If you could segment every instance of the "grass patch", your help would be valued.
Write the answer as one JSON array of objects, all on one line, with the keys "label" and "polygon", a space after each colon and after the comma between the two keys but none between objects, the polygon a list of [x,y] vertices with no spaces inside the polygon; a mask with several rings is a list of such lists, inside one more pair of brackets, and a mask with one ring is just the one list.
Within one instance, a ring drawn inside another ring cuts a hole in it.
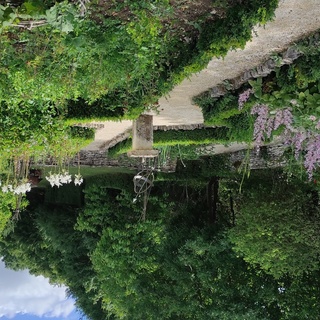
[{"label": "grass patch", "polygon": [[[203,145],[214,144],[227,144],[235,141],[244,142],[251,142],[252,138],[253,121],[251,124],[251,119],[246,118],[244,115],[240,114],[230,119],[230,128],[226,127],[210,128],[190,130],[181,130],[159,131],[154,131],[154,148],[162,149],[171,146],[171,154],[174,153],[177,155],[180,153],[185,154],[192,154],[191,158],[194,160],[195,149]],[[131,138],[123,141],[108,150],[108,156],[112,158],[128,152],[132,147],[132,141]]]}]

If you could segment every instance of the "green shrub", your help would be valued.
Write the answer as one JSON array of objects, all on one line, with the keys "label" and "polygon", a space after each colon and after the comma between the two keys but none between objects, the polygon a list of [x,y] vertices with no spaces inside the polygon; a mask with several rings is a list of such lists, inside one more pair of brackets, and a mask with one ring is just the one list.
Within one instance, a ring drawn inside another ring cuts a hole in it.
[{"label": "green shrub", "polygon": [[73,127],[70,127],[70,134],[72,138],[79,138],[88,140],[90,139],[94,139],[95,133],[95,129],[91,128],[75,126],[71,126]]},{"label": "green shrub", "polygon": [[[188,159],[197,159],[199,155],[197,149],[201,146],[212,144],[227,144],[235,141],[242,142],[250,142],[252,138],[253,123],[251,123],[252,117],[248,118],[244,113],[230,118],[228,127],[209,128],[189,130],[184,130],[154,131],[154,148],[161,149],[170,147],[170,157],[173,159],[177,158]],[[132,147],[132,142],[131,138],[117,144],[117,145],[108,150],[108,157],[116,157],[129,151]]]},{"label": "green shrub", "polygon": [[296,180],[288,183],[285,176],[277,175],[271,181],[270,176],[265,180],[255,181],[251,178],[246,183],[247,187],[242,201],[239,205],[240,209],[236,222],[236,226],[230,230],[229,235],[234,244],[234,250],[249,263],[257,266],[277,279],[288,276],[301,277],[304,273],[308,273],[319,269],[319,258],[318,253],[320,246],[320,239],[318,234],[319,226],[319,212],[317,208],[318,204],[313,198],[315,193],[317,201],[318,191],[302,182]]},{"label": "green shrub", "polygon": [[[126,7],[122,2],[106,4],[102,3],[89,5],[90,14],[82,18],[77,17],[77,8],[68,2],[58,3],[52,10],[56,10],[67,27],[60,30],[54,22],[40,28],[34,28],[30,31],[13,28],[7,28],[1,35],[1,46],[4,53],[1,57],[0,83],[2,84],[1,99],[16,104],[32,98],[50,99],[55,104],[62,105],[68,101],[69,116],[78,118],[90,116],[95,117],[123,116],[136,108],[145,108],[151,105],[161,96],[166,93],[186,76],[205,67],[209,60],[214,56],[221,56],[231,49],[243,46],[250,39],[252,26],[259,22],[263,23],[271,18],[277,5],[277,1],[260,0],[241,3],[229,2],[223,18],[210,18],[209,11],[206,16],[195,17],[196,21],[189,21],[188,28],[192,31],[185,36],[185,30],[180,30],[172,12],[173,8],[166,0],[149,3],[138,1],[130,1]],[[81,112],[77,107],[87,109]],[[79,103],[70,102],[78,99]],[[82,103],[81,99],[90,103]]]},{"label": "green shrub", "polygon": [[110,173],[97,176],[90,176],[86,178],[86,188],[88,187],[89,188],[93,185],[98,185],[103,187],[104,188],[108,188],[124,190],[133,190],[133,174],[131,173],[122,173],[116,172],[118,173]]},{"label": "green shrub", "polygon": [[113,147],[109,149],[108,150],[108,157],[112,158],[117,157],[117,156],[128,152],[132,147],[132,139],[130,138],[127,139],[118,143]]},{"label": "green shrub", "polygon": [[217,128],[202,128],[204,129],[184,130],[175,130],[161,131],[159,130],[154,132],[154,146],[161,145],[177,145],[177,144],[181,145],[202,144],[212,143],[218,136],[220,135],[216,133],[220,130]]}]

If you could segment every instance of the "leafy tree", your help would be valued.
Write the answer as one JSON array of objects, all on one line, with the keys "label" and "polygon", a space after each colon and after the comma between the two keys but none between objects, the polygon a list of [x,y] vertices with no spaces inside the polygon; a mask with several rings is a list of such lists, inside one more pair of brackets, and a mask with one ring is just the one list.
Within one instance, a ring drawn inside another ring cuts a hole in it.
[{"label": "leafy tree", "polygon": [[[64,283],[70,288],[68,293],[76,297],[77,305],[92,320],[111,319],[206,319],[245,320],[264,319],[277,320],[317,318],[319,307],[316,302],[319,294],[318,270],[303,273],[299,276],[286,274],[277,280],[256,265],[250,265],[233,250],[228,231],[223,223],[212,226],[207,224],[207,220],[198,218],[200,208],[207,209],[197,187],[189,189],[188,198],[181,197],[182,186],[161,182],[161,188],[154,187],[150,203],[150,211],[145,222],[139,221],[139,207],[132,205],[132,194],[126,186],[124,177],[95,178],[96,184],[86,184],[85,207],[80,209],[66,206],[34,206],[17,222],[15,232],[6,234],[0,242],[0,253],[7,265],[14,269],[29,268],[34,275],[42,274],[50,278],[52,283]],[[251,181],[242,188],[252,194]],[[303,194],[294,189],[290,186],[292,194],[296,192],[299,197]],[[260,174],[262,178],[260,185],[267,177]],[[166,205],[174,200],[176,205]],[[306,203],[312,210],[314,205]],[[162,195],[165,190],[169,195]],[[115,182],[113,190],[111,181]],[[121,184],[123,189],[118,189]]]},{"label": "leafy tree", "polygon": [[319,228],[318,191],[296,180],[288,183],[282,176],[276,176],[274,181],[258,179],[261,181],[249,180],[255,188],[248,188],[243,197],[236,220],[236,226],[228,232],[234,244],[234,249],[249,263],[260,266],[266,272],[278,279],[287,274],[293,277],[302,275],[319,269],[319,251],[320,245]]},{"label": "leafy tree", "polygon": [[272,304],[272,297],[277,290],[277,284],[262,274],[258,277],[252,268],[249,272],[245,263],[233,254],[229,243],[224,238],[208,236],[205,232],[198,230],[189,231],[188,236],[183,235],[187,230],[183,228],[172,233],[164,231],[160,224],[151,221],[135,226],[126,226],[122,232],[118,230],[113,231],[109,229],[105,231],[92,257],[93,266],[97,273],[100,285],[99,290],[103,300],[103,307],[107,310],[113,312],[117,318],[126,319],[138,319],[142,317],[149,319],[248,319],[269,319],[270,314],[279,314],[279,310]]},{"label": "leafy tree", "polygon": [[76,208],[53,206],[48,207],[41,206],[21,216],[15,227],[14,231],[6,235],[0,242],[0,250],[7,267],[16,270],[29,269],[30,273],[36,275],[42,275],[49,278],[51,283],[56,284],[64,284],[68,286],[68,294],[75,298],[77,307],[81,310],[92,320],[99,320],[107,318],[106,314],[99,306],[101,302],[94,291],[86,292],[85,287],[93,283],[95,276],[91,267],[86,246],[86,242],[83,238],[81,233],[74,230],[74,225],[76,220],[77,212]]},{"label": "leafy tree", "polygon": [[1,237],[3,232],[6,228],[7,224],[10,220],[12,217],[12,211],[16,204],[16,200],[15,196],[12,195],[7,193],[2,193],[0,190],[0,239]]},{"label": "leafy tree", "polygon": [[9,192],[3,192],[1,185],[2,183],[0,179],[0,240],[4,234],[11,232],[14,226],[14,220],[20,219],[20,214],[24,214],[24,211],[28,203],[24,195],[17,195],[13,193]]},{"label": "leafy tree", "polygon": [[[242,46],[250,39],[252,26],[259,21],[270,19],[277,4],[276,0],[270,1],[258,0],[248,3],[228,2],[222,7],[220,1],[202,9],[189,13],[194,21],[186,23],[179,15],[187,19],[179,4],[169,4],[166,0],[149,3],[138,1],[107,3],[103,2],[88,4],[88,15],[81,14],[81,6],[77,7],[72,1],[57,2],[51,7],[51,1],[45,3],[46,7],[41,8],[40,2],[30,0],[23,3],[19,11],[26,9],[26,14],[32,15],[31,11],[38,12],[38,16],[46,21],[45,26],[29,29],[6,26],[1,35],[1,65],[0,80],[1,84],[0,99],[6,101],[8,105],[25,103],[32,99],[47,99],[60,108],[66,101],[81,98],[92,103],[100,99],[105,102],[100,104],[100,116],[104,115],[103,105],[108,101],[110,110],[127,109],[126,113],[139,106],[146,107],[151,105],[177,82],[182,80],[186,75],[199,70],[205,66],[212,56],[224,54],[231,48]],[[221,15],[214,16],[208,12],[213,8],[220,8]]]}]

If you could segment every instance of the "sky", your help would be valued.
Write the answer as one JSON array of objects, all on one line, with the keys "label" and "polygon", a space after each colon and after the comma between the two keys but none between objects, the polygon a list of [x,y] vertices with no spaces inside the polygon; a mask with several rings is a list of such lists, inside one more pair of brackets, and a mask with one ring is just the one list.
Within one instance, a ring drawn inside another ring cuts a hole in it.
[{"label": "sky", "polygon": [[62,286],[54,286],[50,285],[48,279],[41,276],[36,277],[29,274],[27,270],[16,272],[5,268],[4,264],[0,259],[0,320],[39,320],[43,319],[48,320],[78,320],[82,319],[81,315],[77,312],[72,298],[67,298],[65,293],[66,287]]}]

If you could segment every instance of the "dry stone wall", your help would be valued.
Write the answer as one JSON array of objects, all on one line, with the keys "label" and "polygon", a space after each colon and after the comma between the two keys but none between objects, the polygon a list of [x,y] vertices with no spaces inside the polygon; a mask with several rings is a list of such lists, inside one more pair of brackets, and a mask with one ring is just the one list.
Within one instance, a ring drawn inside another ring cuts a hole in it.
[{"label": "dry stone wall", "polygon": [[[250,169],[254,170],[255,169],[282,167],[286,165],[286,160],[284,156],[285,147],[282,143],[281,145],[266,146],[261,148],[259,153],[256,149],[249,150],[249,155],[247,150],[242,150],[235,152],[229,153],[229,164],[230,170],[234,170],[238,169],[240,165],[248,164]],[[82,166],[102,167],[107,166],[113,167],[140,168],[141,166],[141,159],[137,158],[130,158],[125,155],[123,155],[116,159],[112,159],[108,158],[107,151],[92,151],[80,152],[79,161],[77,157],[71,161],[70,165],[78,166],[78,162]],[[162,168],[162,171],[170,172],[175,171],[177,159],[170,159],[165,167]],[[200,153],[199,156],[215,156],[214,145],[212,145],[212,149],[206,148],[206,152]]]},{"label": "dry stone wall", "polygon": [[294,60],[301,56],[298,48],[294,47],[290,47],[280,56],[278,58],[278,62],[275,58],[271,58],[261,65],[255,68],[246,71],[238,77],[231,79],[225,80],[224,83],[217,86],[209,90],[211,97],[219,97],[225,95],[229,91],[239,89],[242,85],[250,80],[255,79],[260,77],[264,77],[268,75],[278,67],[285,65],[292,64]]},{"label": "dry stone wall", "polygon": [[286,158],[285,160],[284,153],[285,149],[284,145],[275,145],[273,146],[267,146],[260,148],[259,152],[257,149],[251,149],[248,154],[248,150],[243,150],[232,153],[230,153],[229,164],[231,170],[237,170],[241,166],[247,165],[251,170],[258,169],[275,168],[280,167],[284,167],[287,163]]}]

